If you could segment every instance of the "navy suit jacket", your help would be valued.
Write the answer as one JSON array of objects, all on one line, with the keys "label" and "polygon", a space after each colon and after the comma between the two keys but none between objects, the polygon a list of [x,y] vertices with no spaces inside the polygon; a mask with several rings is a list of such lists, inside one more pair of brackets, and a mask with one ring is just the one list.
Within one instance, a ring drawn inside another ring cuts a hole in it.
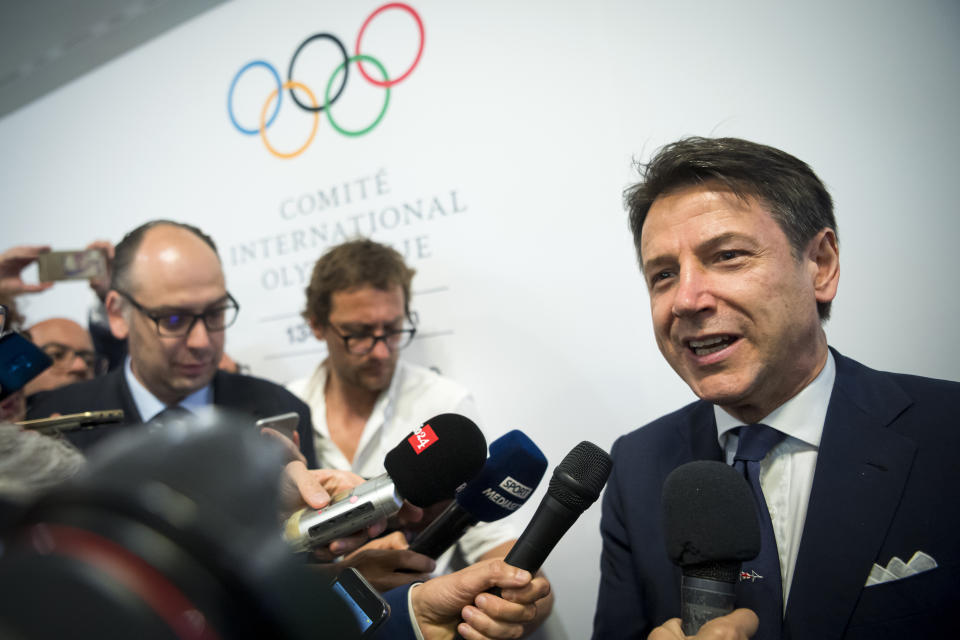
[{"label": "navy suit jacket", "polygon": [[390,590],[382,594],[390,607],[390,615],[387,620],[373,636],[378,639],[389,640],[415,640],[416,636],[412,626],[407,602],[410,585],[405,585]]},{"label": "navy suit jacket", "polygon": [[[954,413],[960,401],[960,383],[875,371],[835,352],[837,372],[824,426],[804,528],[784,620],[784,637],[828,639],[925,638],[954,629],[953,616],[960,607],[960,424]],[[721,460],[712,405],[700,400],[618,439],[613,448],[614,467],[603,499],[601,581],[594,625],[595,639],[646,638],[652,628],[679,614],[680,571],[667,560],[661,524],[660,494],[664,479],[674,468],[694,460]],[[886,566],[894,555],[907,562],[918,549],[934,557],[939,567],[912,577],[864,588],[873,563]]]},{"label": "navy suit jacket", "polygon": [[[143,421],[134,402],[124,375],[124,367],[120,367],[99,378],[35,394],[28,399],[27,419],[42,418],[55,413],[65,414],[99,410],[120,409],[124,410],[124,422],[66,434],[68,439],[83,451],[105,437],[131,426],[142,425]],[[254,377],[229,373],[217,370],[212,382],[214,405],[228,408],[247,414],[254,420],[294,411],[300,416],[298,427],[300,446],[310,468],[315,468],[317,463],[314,448],[313,431],[309,407],[284,388],[271,382]]]}]

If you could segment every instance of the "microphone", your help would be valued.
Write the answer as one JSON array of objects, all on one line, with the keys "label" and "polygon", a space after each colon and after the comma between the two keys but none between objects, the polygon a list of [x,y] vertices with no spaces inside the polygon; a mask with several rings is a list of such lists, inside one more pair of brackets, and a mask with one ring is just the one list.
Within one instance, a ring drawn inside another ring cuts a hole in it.
[{"label": "microphone", "polygon": [[307,550],[355,532],[380,519],[391,516],[399,511],[404,499],[419,507],[425,507],[452,496],[456,489],[479,472],[485,460],[486,442],[481,430],[469,419],[461,415],[449,413],[436,416],[418,427],[385,456],[385,473],[333,497],[330,504],[319,510],[303,509],[291,515],[284,526],[284,538],[297,550]]},{"label": "microphone", "polygon": [[[506,563],[534,574],[539,570],[548,555],[577,518],[598,498],[612,469],[612,458],[604,451],[592,443],[584,440],[568,453],[554,471],[547,493],[525,530],[504,559]],[[499,596],[502,591],[498,586],[487,591]],[[459,632],[455,632],[454,640],[464,640]]]},{"label": "microphone", "polygon": [[743,476],[729,465],[715,461],[694,461],[674,469],[665,480],[662,492],[663,527],[668,557],[682,569],[681,590],[681,624],[684,634],[693,635],[709,620],[730,613],[734,608],[736,584],[740,575],[741,562],[757,557],[760,550],[761,539],[753,495]]},{"label": "microphone", "polygon": [[506,517],[522,506],[536,489],[545,472],[548,463],[545,456],[532,440],[519,430],[512,430],[490,444],[490,455],[479,474],[457,493],[454,501],[427,527],[418,535],[409,548],[414,551],[435,559],[458,540],[467,529],[481,521],[490,522]]},{"label": "microphone", "polygon": [[599,496],[609,476],[612,466],[612,459],[606,452],[590,442],[583,441],[571,450],[555,469],[546,495],[526,528],[504,560],[507,564],[536,573],[559,540],[576,520]]}]

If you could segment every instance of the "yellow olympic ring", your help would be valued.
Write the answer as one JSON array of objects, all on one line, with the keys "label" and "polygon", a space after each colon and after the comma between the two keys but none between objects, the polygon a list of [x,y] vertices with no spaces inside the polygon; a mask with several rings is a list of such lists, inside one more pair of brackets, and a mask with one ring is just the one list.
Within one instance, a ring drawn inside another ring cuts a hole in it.
[{"label": "yellow olympic ring", "polygon": [[[313,111],[313,126],[310,135],[304,144],[299,148],[291,152],[287,153],[279,151],[272,146],[268,140],[266,134],[266,126],[267,112],[272,102],[278,95],[278,90],[274,89],[269,95],[260,114],[259,125],[259,134],[267,150],[276,157],[289,159],[298,156],[310,146],[317,132],[319,121],[319,111]],[[314,108],[318,107],[317,99],[310,89],[305,85],[297,81],[289,80],[282,85],[281,90],[285,90],[295,88],[300,89],[306,93],[310,100]]]}]

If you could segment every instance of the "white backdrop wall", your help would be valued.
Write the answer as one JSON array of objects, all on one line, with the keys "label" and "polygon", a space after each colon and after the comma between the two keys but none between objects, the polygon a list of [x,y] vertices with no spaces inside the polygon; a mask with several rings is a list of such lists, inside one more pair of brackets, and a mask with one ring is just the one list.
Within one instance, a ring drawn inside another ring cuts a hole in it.
[{"label": "white backdrop wall", "polygon": [[[427,33],[422,58],[409,77],[392,88],[386,115],[370,133],[355,138],[338,135],[322,115],[312,144],[299,156],[284,161],[271,155],[257,136],[241,135],[228,117],[227,96],[233,77],[251,59],[267,60],[284,76],[296,45],[318,31],[338,35],[352,55],[360,25],[382,2],[236,1],[225,4],[0,120],[2,244],[45,243],[67,250],[101,237],[115,241],[145,219],[167,217],[198,224],[219,242],[230,289],[242,304],[240,319],[228,333],[228,352],[262,376],[282,381],[303,375],[322,357],[322,346],[305,333],[299,317],[309,267],[326,247],[358,232],[397,246],[417,269],[414,301],[424,335],[406,353],[413,360],[436,367],[474,390],[491,437],[517,426],[532,435],[554,464],[582,438],[608,448],[616,437],[692,399],[654,347],[644,284],[637,273],[620,192],[633,178],[630,162],[683,135],[736,135],[778,146],[809,162],[829,187],[837,204],[843,278],[827,332],[834,347],[875,367],[959,380],[960,347],[952,337],[960,308],[956,252],[960,231],[955,192],[960,168],[960,5],[953,0],[772,3],[732,0],[724,2],[413,2]],[[599,574],[599,508],[593,507],[563,540],[546,565],[557,593],[559,622],[570,638],[588,637]],[[420,35],[410,14],[392,9],[379,15],[364,34],[363,45],[395,78],[414,60]],[[354,66],[333,114],[344,127],[363,128],[377,116],[385,92],[362,79]],[[23,303],[29,321],[60,314],[82,319],[92,296],[83,284],[64,283]],[[254,127],[274,81],[260,66],[240,77],[231,107],[242,126]],[[297,62],[295,77],[320,96],[340,55],[328,40],[309,44]],[[278,149],[295,150],[308,136],[312,119],[286,96],[267,138]]]}]

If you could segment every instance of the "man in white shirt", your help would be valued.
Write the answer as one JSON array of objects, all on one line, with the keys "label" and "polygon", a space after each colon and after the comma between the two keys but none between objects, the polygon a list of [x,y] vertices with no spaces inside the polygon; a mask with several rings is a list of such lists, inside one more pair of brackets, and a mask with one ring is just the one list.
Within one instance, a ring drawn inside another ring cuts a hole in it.
[{"label": "man in white shirt", "polygon": [[[293,382],[287,387],[310,406],[318,459],[321,467],[349,470],[367,478],[383,473],[385,454],[418,425],[440,413],[457,413],[478,421],[472,396],[464,387],[425,368],[401,361],[398,352],[412,340],[416,328],[409,307],[411,282],[414,272],[394,249],[367,239],[359,239],[334,247],[317,261],[307,293],[305,317],[317,338],[327,344],[328,356],[309,377]],[[516,533],[507,522],[478,523],[463,536],[456,546],[438,559],[438,573],[456,564],[471,564],[487,558],[504,557],[515,542]],[[546,617],[552,605],[552,595],[538,603],[538,621]]]}]

